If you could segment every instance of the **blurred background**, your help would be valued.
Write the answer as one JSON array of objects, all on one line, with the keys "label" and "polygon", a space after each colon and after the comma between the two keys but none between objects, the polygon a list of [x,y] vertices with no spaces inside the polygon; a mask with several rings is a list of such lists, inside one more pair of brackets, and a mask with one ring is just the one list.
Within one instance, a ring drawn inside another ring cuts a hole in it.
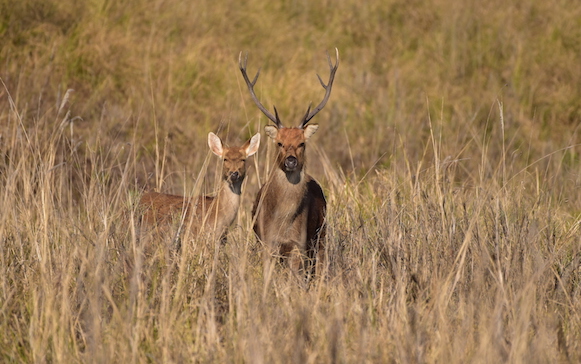
[{"label": "blurred background", "polygon": [[[561,148],[570,148],[560,156],[568,167],[578,168],[578,128],[581,117],[581,5],[574,1],[399,1],[226,1],[136,0],[122,1],[0,1],[0,76],[3,82],[0,101],[3,114],[9,107],[7,92],[20,112],[31,116],[21,120],[30,129],[42,114],[58,108],[68,88],[74,90],[69,97],[71,135],[81,150],[97,140],[112,152],[129,143],[135,146],[140,169],[139,183],[176,192],[183,188],[183,179],[198,172],[207,151],[206,136],[210,130],[237,144],[263,128],[268,121],[252,103],[237,66],[239,52],[248,52],[248,74],[262,70],[255,90],[265,106],[276,105],[286,126],[296,125],[310,102],[317,104],[325,94],[315,75],[328,79],[327,51],[339,50],[341,62],[331,97],[325,109],[311,122],[322,124],[313,142],[343,174],[361,177],[370,169],[402,164],[404,159],[433,161],[433,154],[457,162],[456,182],[470,185],[480,167],[483,144],[492,160],[490,167],[494,171],[503,152],[515,172]],[[182,172],[168,180],[153,169],[164,159],[166,173]],[[311,158],[311,173],[322,179],[317,158]],[[430,135],[441,144],[435,153]],[[155,155],[156,145],[165,157]]]}]

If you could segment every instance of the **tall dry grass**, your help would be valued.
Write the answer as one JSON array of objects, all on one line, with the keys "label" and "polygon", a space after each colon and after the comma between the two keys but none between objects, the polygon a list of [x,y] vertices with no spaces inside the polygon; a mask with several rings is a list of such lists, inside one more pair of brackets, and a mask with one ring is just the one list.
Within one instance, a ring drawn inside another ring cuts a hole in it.
[{"label": "tall dry grass", "polygon": [[[577,362],[581,360],[581,284],[579,124],[581,7],[574,1],[515,2],[435,1],[429,4],[411,1],[266,2],[92,1],[25,1],[0,3],[0,224],[0,359],[9,362],[521,362]],[[309,146],[309,171],[321,181],[328,199],[327,275],[305,288],[282,266],[263,265],[261,247],[251,231],[250,205],[271,160],[268,142],[254,160],[244,191],[242,210],[224,245],[193,236],[183,236],[181,251],[171,252],[172,237],[141,247],[134,230],[134,202],[144,186],[184,195],[212,191],[218,166],[208,154],[204,136],[212,130],[234,143],[263,128],[265,122],[248,98],[236,64],[239,51],[249,50],[249,72],[263,67],[256,89],[265,105],[276,104],[285,123],[294,124],[310,101],[323,97],[315,72],[326,78],[325,50],[340,49],[341,63],[329,105],[316,117],[321,129]]]}]

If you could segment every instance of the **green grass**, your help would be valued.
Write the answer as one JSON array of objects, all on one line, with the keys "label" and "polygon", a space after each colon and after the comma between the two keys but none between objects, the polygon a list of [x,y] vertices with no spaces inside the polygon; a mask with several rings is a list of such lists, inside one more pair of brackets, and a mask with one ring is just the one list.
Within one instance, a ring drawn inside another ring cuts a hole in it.
[{"label": "green grass", "polygon": [[[579,224],[581,216],[579,124],[581,117],[581,6],[574,1],[436,1],[429,4],[417,1],[260,2],[106,1],[0,1],[0,361],[5,362],[415,362],[579,362],[581,358],[581,252]],[[207,148],[206,135],[211,130],[234,144],[263,129],[266,122],[251,100],[237,66],[239,51],[249,51],[248,74],[262,68],[256,91],[265,106],[276,105],[285,124],[296,124],[310,102],[317,104],[324,94],[314,74],[328,75],[325,52],[338,47],[341,61],[329,104],[313,121],[322,125],[310,143],[308,169],[321,183],[328,199],[328,274],[304,289],[283,265],[268,269],[251,229],[250,206],[272,160],[272,146],[264,138],[261,151],[252,159],[239,216],[225,246],[188,235],[179,254],[168,249],[172,241],[152,241],[144,257],[131,223],[134,202],[142,186],[180,194],[212,192],[219,166]]]}]

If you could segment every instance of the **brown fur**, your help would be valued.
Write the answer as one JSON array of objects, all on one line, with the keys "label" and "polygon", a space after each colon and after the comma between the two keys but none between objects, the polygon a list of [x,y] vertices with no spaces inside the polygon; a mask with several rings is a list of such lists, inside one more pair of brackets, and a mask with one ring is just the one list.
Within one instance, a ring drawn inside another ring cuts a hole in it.
[{"label": "brown fur", "polygon": [[178,223],[183,222],[183,227],[188,228],[195,233],[210,233],[217,237],[224,235],[227,229],[235,219],[240,203],[241,186],[246,174],[246,158],[252,155],[259,149],[260,134],[256,135],[241,147],[223,147],[220,139],[211,132],[209,138],[210,149],[218,156],[223,158],[223,169],[222,182],[215,196],[199,196],[194,198],[151,192],[143,194],[139,203],[140,210],[142,214],[141,220],[142,226],[152,228],[161,233],[166,232],[173,222]]},{"label": "brown fur", "polygon": [[298,128],[284,128],[275,107],[273,114],[260,102],[254,90],[260,71],[251,80],[248,76],[247,67],[248,53],[243,59],[241,51],[239,58],[239,67],[254,103],[276,126],[266,125],[265,131],[278,145],[275,168],[266,183],[258,193],[253,210],[255,221],[254,229],[259,238],[267,245],[267,251],[289,258],[289,264],[294,271],[306,268],[304,258],[308,256],[310,264],[316,258],[316,271],[320,272],[324,255],[326,201],[321,186],[305,172],[305,142],[318,130],[318,125],[307,125],[312,118],[324,108],[330,97],[335,75],[339,65],[339,53],[336,47],[336,61],[334,65],[328,53],[329,77],[327,84],[317,75],[325,94],[322,101],[312,110],[310,104]]},{"label": "brown fur", "polygon": [[[253,214],[256,218],[254,229],[257,235],[266,245],[271,254],[278,254],[289,259],[289,264],[294,271],[301,269],[308,269],[316,260],[316,266],[321,268],[324,257],[324,249],[326,201],[320,185],[310,176],[305,171],[305,142],[317,129],[317,125],[309,125],[305,129],[295,128],[276,128],[270,125],[265,128],[267,133],[277,144],[276,166],[265,185],[260,190],[254,203]],[[296,157],[296,167],[292,168],[285,162]]]}]

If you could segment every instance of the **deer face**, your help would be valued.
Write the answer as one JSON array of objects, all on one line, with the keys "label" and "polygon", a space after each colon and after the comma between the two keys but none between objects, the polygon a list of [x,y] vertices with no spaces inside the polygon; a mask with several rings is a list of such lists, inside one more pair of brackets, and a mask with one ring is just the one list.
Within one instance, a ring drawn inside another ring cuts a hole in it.
[{"label": "deer face", "polygon": [[306,156],[305,153],[305,143],[316,131],[319,125],[313,124],[307,126],[304,128],[278,128],[275,126],[266,126],[265,130],[268,136],[274,140],[277,144],[278,149],[277,154],[277,164],[281,170],[287,173],[291,173],[302,170],[305,163]]},{"label": "deer face", "polygon": [[241,183],[245,177],[246,171],[246,158],[256,153],[260,143],[260,134],[255,135],[241,147],[224,147],[222,141],[213,133],[209,133],[208,138],[209,146],[213,153],[222,158],[223,158],[223,180],[227,181],[230,185],[237,185]]}]

